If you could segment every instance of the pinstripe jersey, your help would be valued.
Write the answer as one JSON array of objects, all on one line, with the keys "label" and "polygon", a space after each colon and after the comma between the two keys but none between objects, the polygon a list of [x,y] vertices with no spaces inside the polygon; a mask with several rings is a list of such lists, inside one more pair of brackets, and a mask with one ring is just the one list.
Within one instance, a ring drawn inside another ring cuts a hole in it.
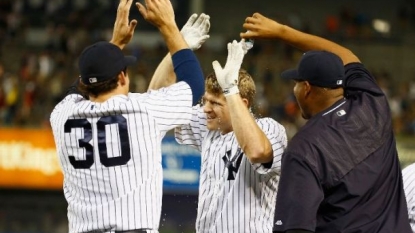
[{"label": "pinstripe jersey", "polygon": [[196,226],[196,233],[215,232],[223,233],[227,232],[240,233],[246,232],[253,233],[272,232],[275,203],[281,162],[281,156],[287,144],[287,140],[284,127],[270,118],[256,119],[257,123],[267,136],[271,143],[274,155],[272,165],[266,167],[261,164],[251,164],[241,149],[233,132],[223,135],[218,131],[209,131],[206,127],[206,115],[198,104],[194,108],[191,123],[175,129],[175,136],[178,143],[192,146],[201,151],[201,166],[199,196]]},{"label": "pinstripe jersey", "polygon": [[409,165],[402,170],[402,174],[404,187],[404,191],[405,193],[408,211],[409,219],[410,224],[413,232],[415,233],[415,163]]},{"label": "pinstripe jersey", "polygon": [[64,194],[68,203],[69,232],[84,232],[98,230],[108,232],[115,230],[123,230],[149,228],[149,232],[158,232],[161,211],[162,187],[161,142],[166,132],[182,124],[188,123],[191,118],[192,104],[192,93],[188,84],[184,82],[179,82],[169,87],[141,94],[132,93],[114,96],[103,103],[96,103],[86,100],[79,95],[73,94],[67,96],[54,108],[50,119],[60,162],[64,175]]}]

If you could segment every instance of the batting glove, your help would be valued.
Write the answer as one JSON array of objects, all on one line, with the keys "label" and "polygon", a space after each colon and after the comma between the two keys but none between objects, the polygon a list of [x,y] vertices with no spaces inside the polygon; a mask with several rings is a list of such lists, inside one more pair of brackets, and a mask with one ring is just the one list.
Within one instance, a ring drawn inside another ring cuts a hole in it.
[{"label": "batting glove", "polygon": [[188,45],[190,49],[195,50],[199,49],[201,46],[210,36],[208,35],[210,27],[210,16],[203,13],[198,17],[198,15],[193,13],[181,30],[181,33]]},{"label": "batting glove", "polygon": [[243,51],[244,49],[244,53],[245,55],[248,51],[249,50],[253,47],[253,42],[254,44],[253,40],[249,40],[241,39],[241,42],[240,42],[242,45]]},{"label": "batting glove", "polygon": [[228,55],[226,63],[223,69],[217,60],[212,63],[214,71],[216,75],[218,82],[222,89],[225,96],[237,94],[239,93],[238,84],[239,76],[239,72],[245,53],[243,47],[242,42],[237,42],[235,39],[232,43],[228,43],[227,47],[228,49]]}]

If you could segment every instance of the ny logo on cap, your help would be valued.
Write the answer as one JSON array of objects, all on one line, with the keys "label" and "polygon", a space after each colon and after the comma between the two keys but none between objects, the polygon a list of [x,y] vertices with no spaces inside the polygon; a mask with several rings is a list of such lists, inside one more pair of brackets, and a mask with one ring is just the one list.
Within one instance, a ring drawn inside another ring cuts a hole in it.
[{"label": "ny logo on cap", "polygon": [[95,77],[91,77],[93,78],[89,78],[89,82],[92,83],[96,83],[97,82],[97,78]]},{"label": "ny logo on cap", "polygon": [[337,80],[337,85],[342,85],[343,81],[344,80]]}]

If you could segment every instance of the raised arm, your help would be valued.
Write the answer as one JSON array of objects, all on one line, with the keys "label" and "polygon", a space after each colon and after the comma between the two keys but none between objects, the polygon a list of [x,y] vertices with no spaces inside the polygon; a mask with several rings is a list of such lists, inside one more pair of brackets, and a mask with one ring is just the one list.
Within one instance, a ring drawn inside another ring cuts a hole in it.
[{"label": "raised arm", "polygon": [[[203,13],[199,16],[196,14],[191,15],[187,22],[180,31],[184,38],[186,42],[192,50],[196,50],[200,48],[203,43],[209,38],[210,20],[210,16]],[[158,66],[150,82],[148,89],[151,90],[156,90],[160,88],[168,86],[176,82],[176,75],[174,71],[170,52],[166,55]]]},{"label": "raised arm", "polygon": [[140,13],[143,15],[144,19],[157,27],[161,33],[165,41],[170,54],[172,54],[172,59],[175,73],[177,77],[177,81],[183,81],[187,83],[191,89],[193,98],[192,103],[194,106],[199,101],[204,92],[204,76],[198,60],[195,55],[190,49],[180,32],[176,24],[173,8],[170,0],[145,0],[145,6],[138,2],[136,4]]},{"label": "raised arm", "polygon": [[134,19],[129,22],[129,11],[130,11],[133,0],[120,0],[120,2],[117,9],[117,14],[114,26],[112,38],[109,42],[116,45],[122,49],[130,42],[133,37],[135,29],[137,24],[137,20]]},{"label": "raised arm", "polygon": [[[117,12],[113,30],[113,34],[110,43],[117,45],[121,50],[130,42],[133,37],[135,29],[137,25],[137,20],[133,19],[134,20],[129,21],[129,13],[133,0],[120,0],[117,10]],[[65,95],[76,94],[81,94],[77,88],[79,83],[79,76],[75,80],[67,90]],[[85,99],[88,99],[90,97],[84,96]]]},{"label": "raised arm", "polygon": [[145,20],[156,26],[161,33],[169,51],[172,55],[180,50],[189,48],[187,44],[181,34],[176,24],[175,19],[174,11],[170,1],[166,0],[145,0],[145,6],[139,2],[136,3],[137,8]]},{"label": "raised arm", "polygon": [[214,61],[212,64],[218,81],[225,95],[230,114],[233,130],[238,142],[245,154],[252,163],[267,163],[272,161],[273,157],[273,152],[271,144],[269,140],[257,123],[247,107],[248,103],[239,94],[238,82],[239,78],[239,72],[245,52],[243,48],[243,41],[239,42],[234,41],[228,44],[228,55],[225,67],[222,68],[218,61]]},{"label": "raised arm", "polygon": [[311,50],[323,50],[331,52],[339,56],[342,60],[344,64],[355,62],[360,62],[358,58],[348,49],[336,43],[320,37],[299,31],[286,25],[281,24],[258,13],[254,13],[253,16],[247,17],[243,26],[248,31],[240,33],[241,38],[248,38],[259,39],[263,38],[270,39],[278,39],[305,52]]}]

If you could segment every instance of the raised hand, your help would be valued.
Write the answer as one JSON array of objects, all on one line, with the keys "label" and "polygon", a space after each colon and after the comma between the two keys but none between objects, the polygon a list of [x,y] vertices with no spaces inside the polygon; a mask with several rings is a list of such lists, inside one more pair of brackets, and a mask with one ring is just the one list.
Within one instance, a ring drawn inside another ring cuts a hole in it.
[{"label": "raised hand", "polygon": [[201,46],[210,36],[208,35],[210,27],[210,16],[203,13],[199,16],[196,14],[191,15],[191,16],[183,27],[180,31],[184,38],[190,49],[195,50],[199,49]]},{"label": "raised hand", "polygon": [[173,7],[170,0],[145,0],[145,6],[137,1],[136,5],[139,11],[142,15],[146,21],[156,26],[161,33],[168,48],[170,54],[172,55],[178,51],[183,49],[190,48],[186,42],[180,32],[175,21],[175,17]]},{"label": "raised hand", "polygon": [[222,89],[225,96],[231,95],[239,93],[238,83],[239,77],[239,72],[245,53],[244,49],[242,47],[242,42],[237,42],[235,39],[232,43],[228,43],[227,47],[228,49],[228,55],[225,67],[222,68],[218,61],[213,61],[212,65],[218,82]]},{"label": "raised hand", "polygon": [[240,33],[241,38],[249,38],[253,39],[260,38],[274,38],[276,33],[278,32],[282,25],[277,22],[262,15],[258,13],[254,13],[253,16],[247,17],[242,27],[248,31]]},{"label": "raised hand", "polygon": [[116,19],[114,25],[113,34],[112,38],[110,42],[116,45],[122,49],[123,49],[125,45],[129,43],[133,36],[137,24],[137,20],[134,19],[129,22],[129,13],[133,0],[120,0],[117,11],[117,14]]},{"label": "raised hand", "polygon": [[158,28],[161,29],[166,26],[176,25],[174,12],[173,7],[170,1],[171,0],[145,0],[145,6],[139,2],[136,3],[136,7],[137,5],[139,11],[142,15],[144,19]]}]

